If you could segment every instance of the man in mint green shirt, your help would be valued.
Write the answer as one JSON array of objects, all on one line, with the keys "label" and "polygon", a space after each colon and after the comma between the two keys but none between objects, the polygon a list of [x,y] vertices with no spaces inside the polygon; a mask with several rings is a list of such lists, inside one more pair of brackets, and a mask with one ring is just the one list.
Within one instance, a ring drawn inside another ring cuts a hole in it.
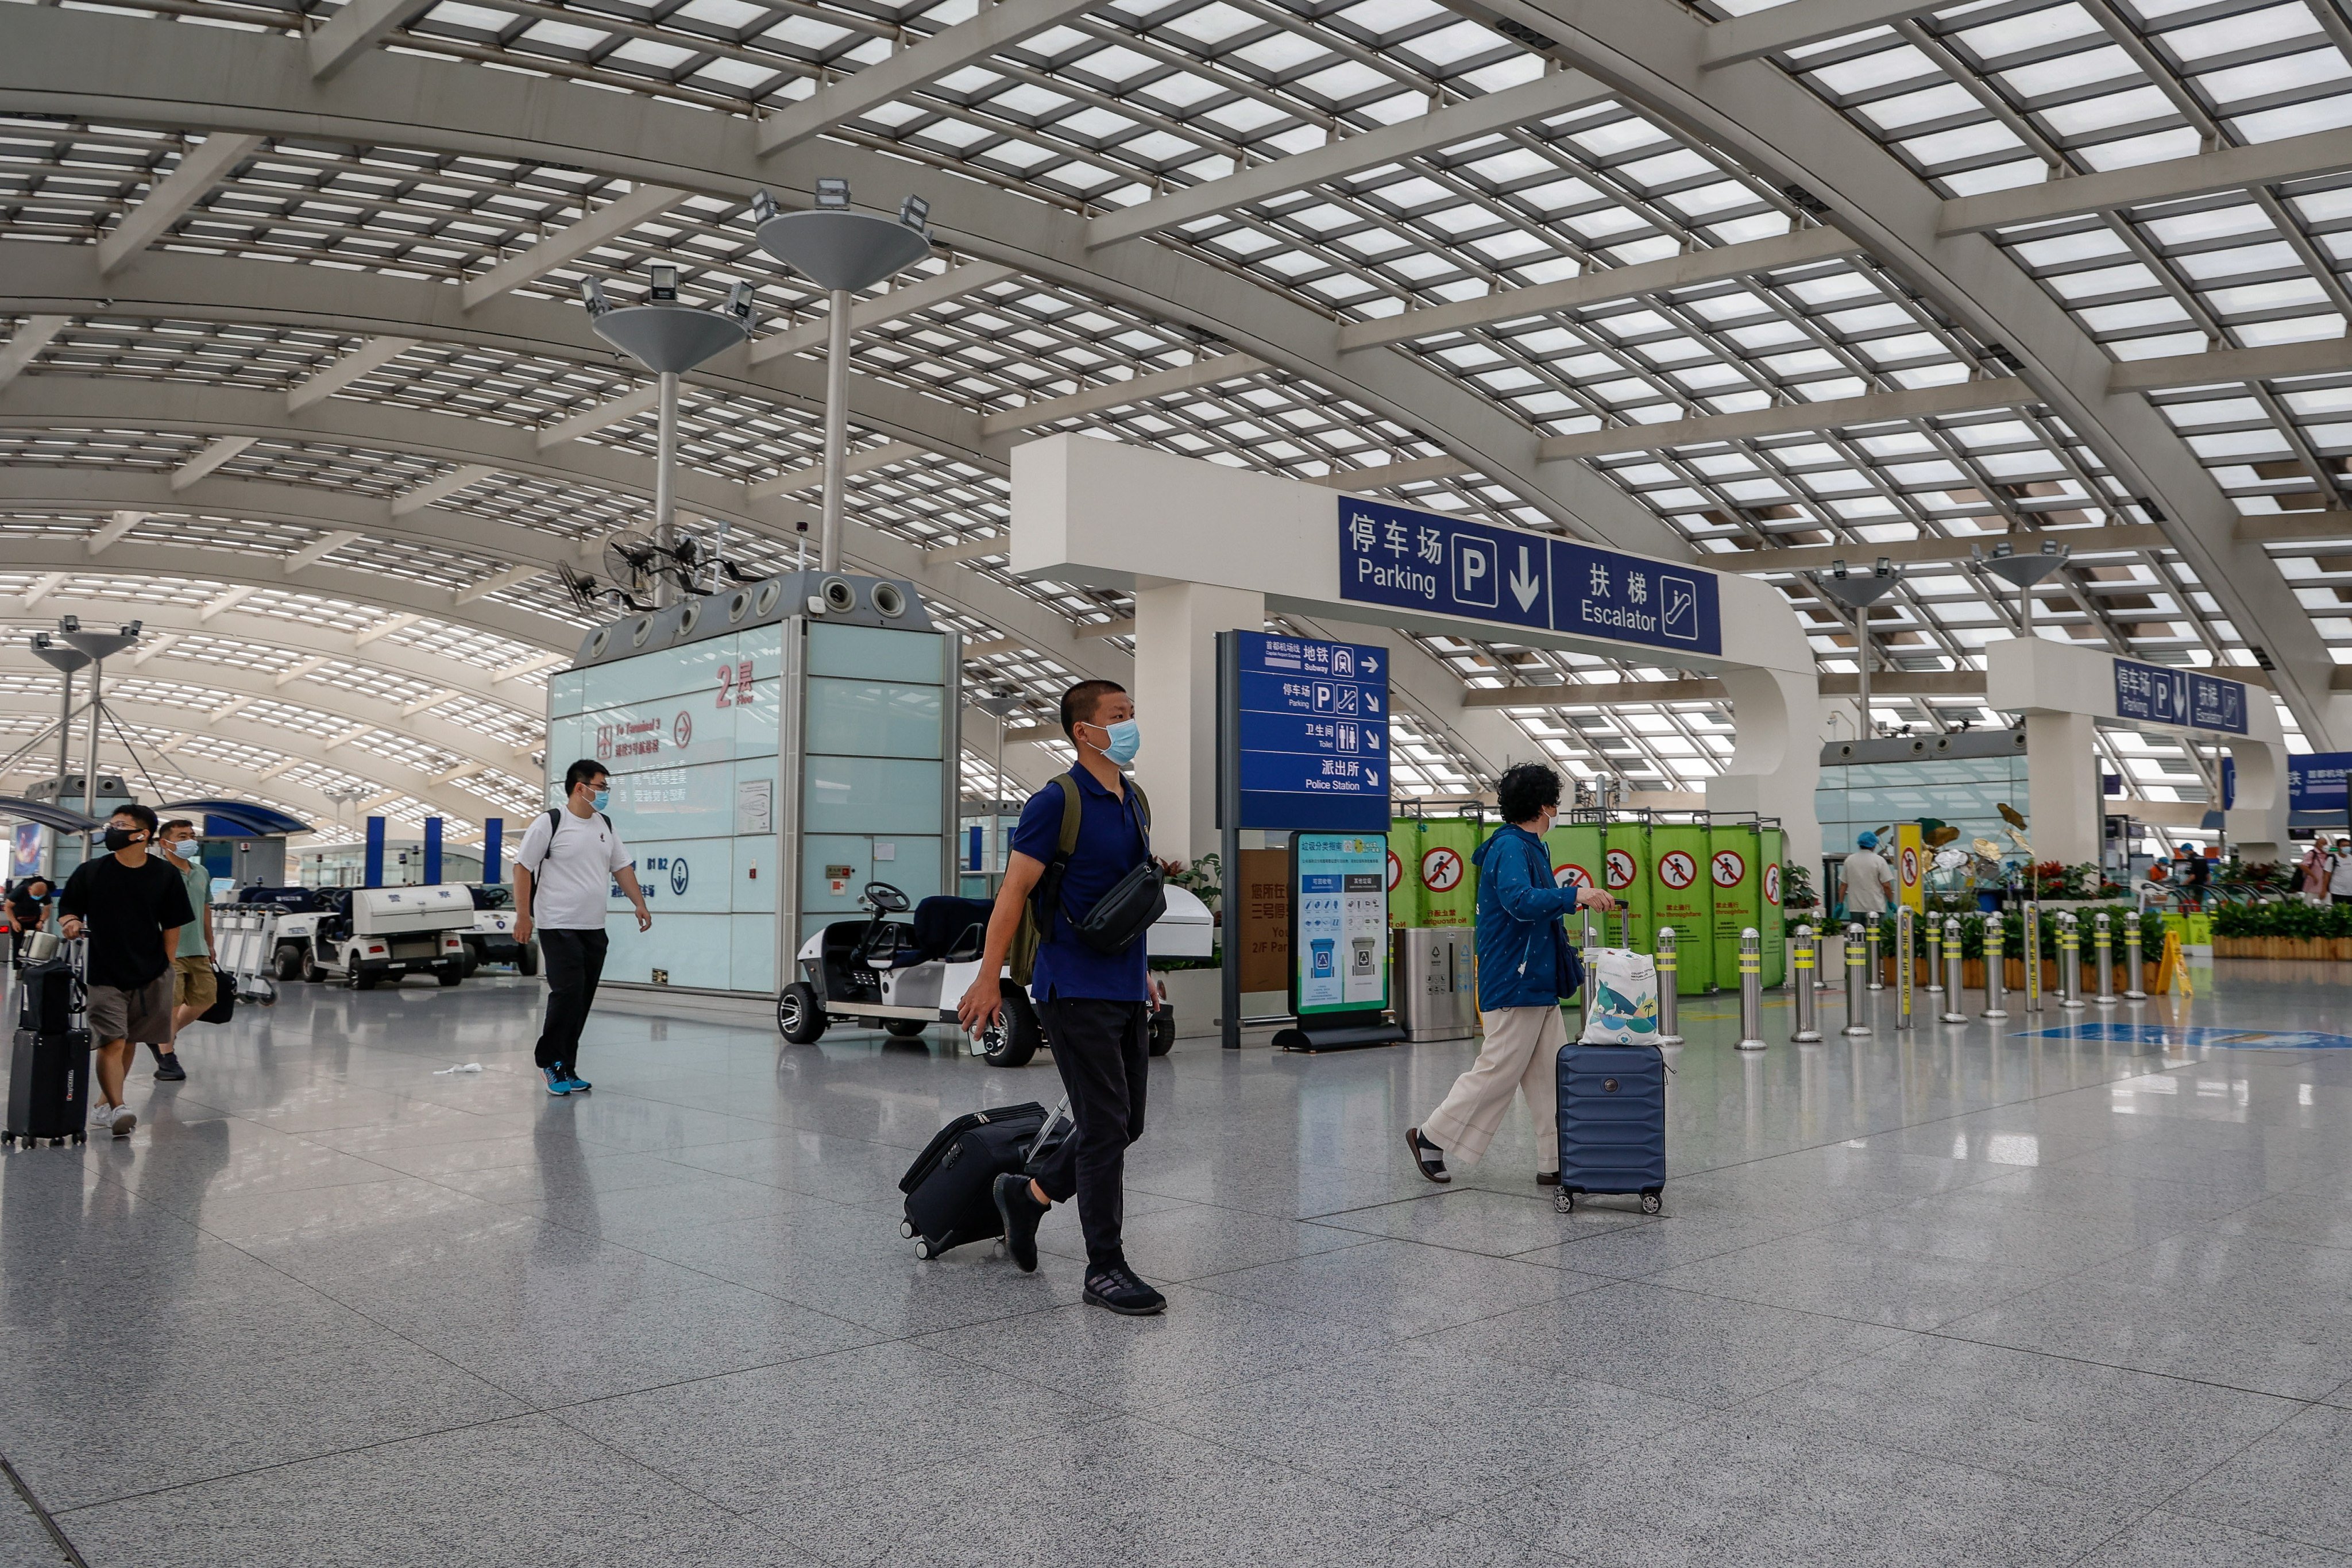
[{"label": "man in mint green shirt", "polygon": [[149,1043],[157,1061],[157,1081],[183,1081],[187,1076],[174,1050],[177,1033],[215,1004],[217,992],[211,953],[210,874],[196,856],[198,836],[194,823],[183,818],[163,823],[157,840],[168,864],[183,878],[190,907],[198,917],[181,928],[173,965],[173,1040]]}]

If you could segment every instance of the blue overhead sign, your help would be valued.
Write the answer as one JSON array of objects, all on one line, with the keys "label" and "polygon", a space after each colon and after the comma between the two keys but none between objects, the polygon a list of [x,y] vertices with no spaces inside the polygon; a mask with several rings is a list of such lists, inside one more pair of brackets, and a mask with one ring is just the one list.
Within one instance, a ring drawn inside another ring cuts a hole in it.
[{"label": "blue overhead sign", "polygon": [[2126,720],[2248,734],[2248,689],[2243,683],[2207,675],[2196,670],[2154,666],[2117,658],[2114,662],[2116,702],[2119,716]]},{"label": "blue overhead sign", "polygon": [[1236,635],[1240,700],[1236,726],[1243,827],[1353,833],[1385,833],[1390,820],[1389,700],[1386,651],[1378,647],[1243,632]]},{"label": "blue overhead sign", "polygon": [[1693,653],[1721,655],[1720,588],[1716,574],[1697,567],[1664,563],[1558,539],[1350,498],[1339,502],[1341,599]]},{"label": "blue overhead sign", "polygon": [[2347,774],[2352,774],[2352,751],[2292,755],[2287,758],[2290,812],[2323,812],[2343,819],[2347,810]]}]

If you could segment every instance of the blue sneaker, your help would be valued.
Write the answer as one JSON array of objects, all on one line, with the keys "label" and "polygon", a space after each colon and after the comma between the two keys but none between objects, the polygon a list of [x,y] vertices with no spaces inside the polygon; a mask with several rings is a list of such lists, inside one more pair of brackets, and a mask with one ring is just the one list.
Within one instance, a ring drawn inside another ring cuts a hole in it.
[{"label": "blue sneaker", "polygon": [[564,1096],[572,1092],[574,1081],[562,1063],[542,1069],[546,1080],[548,1091],[551,1096]]},{"label": "blue sneaker", "polygon": [[566,1069],[564,1081],[570,1092],[583,1092],[593,1089],[593,1085],[577,1075],[576,1071]]}]

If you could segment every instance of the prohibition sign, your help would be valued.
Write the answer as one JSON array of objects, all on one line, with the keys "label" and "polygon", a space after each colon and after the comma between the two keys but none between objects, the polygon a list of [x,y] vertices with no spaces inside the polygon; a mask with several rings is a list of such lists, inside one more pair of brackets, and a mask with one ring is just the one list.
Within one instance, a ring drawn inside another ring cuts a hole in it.
[{"label": "prohibition sign", "polygon": [[1554,868],[1556,885],[1562,887],[1590,887],[1594,885],[1591,873],[1585,868],[1573,863],[1563,863]]},{"label": "prohibition sign", "polygon": [[1748,873],[1744,859],[1736,850],[1725,850],[1714,854],[1711,862],[1711,874],[1716,886],[1725,889],[1735,888]]},{"label": "prohibition sign", "polygon": [[1906,847],[1902,852],[1902,881],[1906,887],[1916,884],[1919,879],[1919,869],[1917,851]]},{"label": "prohibition sign", "polygon": [[1765,903],[1769,906],[1777,906],[1780,903],[1781,868],[1777,863],[1765,866],[1763,877],[1763,891]]},{"label": "prohibition sign", "polygon": [[1637,867],[1630,852],[1621,849],[1611,849],[1606,854],[1604,870],[1608,888],[1613,891],[1628,888],[1635,878]]},{"label": "prohibition sign", "polygon": [[1662,857],[1657,867],[1658,878],[1669,888],[1679,890],[1689,888],[1696,879],[1696,867],[1694,858],[1685,851],[1673,850]]},{"label": "prohibition sign", "polygon": [[1421,860],[1421,877],[1426,888],[1438,892],[1451,891],[1460,884],[1464,872],[1464,862],[1457,851],[1444,847],[1435,847],[1425,852]]},{"label": "prohibition sign", "polygon": [[1386,859],[1387,867],[1387,889],[1392,893],[1399,885],[1402,874],[1401,861],[1395,850],[1391,849],[1387,852]]}]

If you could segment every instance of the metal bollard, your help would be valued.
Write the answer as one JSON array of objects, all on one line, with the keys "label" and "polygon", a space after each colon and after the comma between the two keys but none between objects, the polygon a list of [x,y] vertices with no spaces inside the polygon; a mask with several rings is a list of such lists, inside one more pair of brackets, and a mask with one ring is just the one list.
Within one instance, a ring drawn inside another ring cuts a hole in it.
[{"label": "metal bollard", "polygon": [[1743,927],[1739,941],[1739,1000],[1741,1037],[1735,1048],[1745,1051],[1767,1049],[1767,1044],[1760,1037],[1760,993],[1761,942],[1759,930]]},{"label": "metal bollard", "polygon": [[2071,911],[2060,911],[2058,942],[2060,957],[2061,1010],[2081,1010],[2086,1005],[2081,996],[2081,966],[2079,921]]},{"label": "metal bollard", "polygon": [[1881,976],[1883,972],[1882,938],[1882,926],[1880,917],[1874,916],[1867,922],[1866,938],[1867,958],[1867,989],[1874,992],[1886,989]]},{"label": "metal bollard", "polygon": [[1963,987],[1963,964],[1960,926],[1957,917],[1948,917],[1943,923],[1941,934],[1945,971],[1944,993],[1945,1004],[1939,1020],[1946,1023],[1965,1023],[1968,1017],[1961,1009],[1961,994]]},{"label": "metal bollard", "polygon": [[1986,914],[1984,939],[1984,951],[1986,965],[1986,1005],[1979,1016],[1990,1020],[2005,1019],[2009,1016],[2005,1008],[2005,939],[2003,916],[1997,910]]},{"label": "metal bollard", "polygon": [[1945,989],[1941,980],[1943,969],[1941,952],[1944,927],[1931,918],[1927,920],[1925,936],[1927,950],[1927,984],[1923,989],[1929,994],[1941,994]]},{"label": "metal bollard", "polygon": [[2043,995],[2042,983],[2040,936],[2041,934],[2039,903],[2028,903],[2023,913],[2023,939],[2024,1012],[2031,1014],[2043,1012]]},{"label": "metal bollard", "polygon": [[2141,988],[2144,974],[2142,940],[2139,914],[2135,911],[2125,914],[2125,947],[2127,985],[2122,995],[2126,1000],[2137,1001],[2146,999],[2147,994]]},{"label": "metal bollard", "polygon": [[1817,1021],[1818,1004],[1814,975],[1818,965],[1819,940],[1811,925],[1800,925],[1792,941],[1790,956],[1795,1022],[1790,1042],[1801,1044],[1820,1043],[1822,1038]]},{"label": "metal bollard", "polygon": [[2114,967],[2113,937],[2110,917],[2105,911],[2095,915],[2095,945],[2098,989],[2095,1000],[2100,1006],[2114,1006],[2119,1000],[2114,990]]},{"label": "metal bollard", "polygon": [[1844,948],[1848,1022],[1841,1030],[1843,1036],[1869,1036],[1874,1032],[1864,1017],[1867,1005],[1864,977],[1864,933],[1862,925],[1857,922],[1849,925],[1844,937]]},{"label": "metal bollard", "polygon": [[1656,1043],[1661,1046],[1679,1046],[1685,1042],[1678,1031],[1678,1007],[1676,936],[1673,927],[1661,927],[1656,934],[1654,963],[1659,1005],[1659,1034]]},{"label": "metal bollard", "polygon": [[1900,906],[1896,913],[1896,952],[1895,955],[1896,1028],[1903,1031],[1912,1030],[1916,1026],[1915,1006],[1916,994],[1914,946],[1915,930],[1915,912],[1908,903]]}]

